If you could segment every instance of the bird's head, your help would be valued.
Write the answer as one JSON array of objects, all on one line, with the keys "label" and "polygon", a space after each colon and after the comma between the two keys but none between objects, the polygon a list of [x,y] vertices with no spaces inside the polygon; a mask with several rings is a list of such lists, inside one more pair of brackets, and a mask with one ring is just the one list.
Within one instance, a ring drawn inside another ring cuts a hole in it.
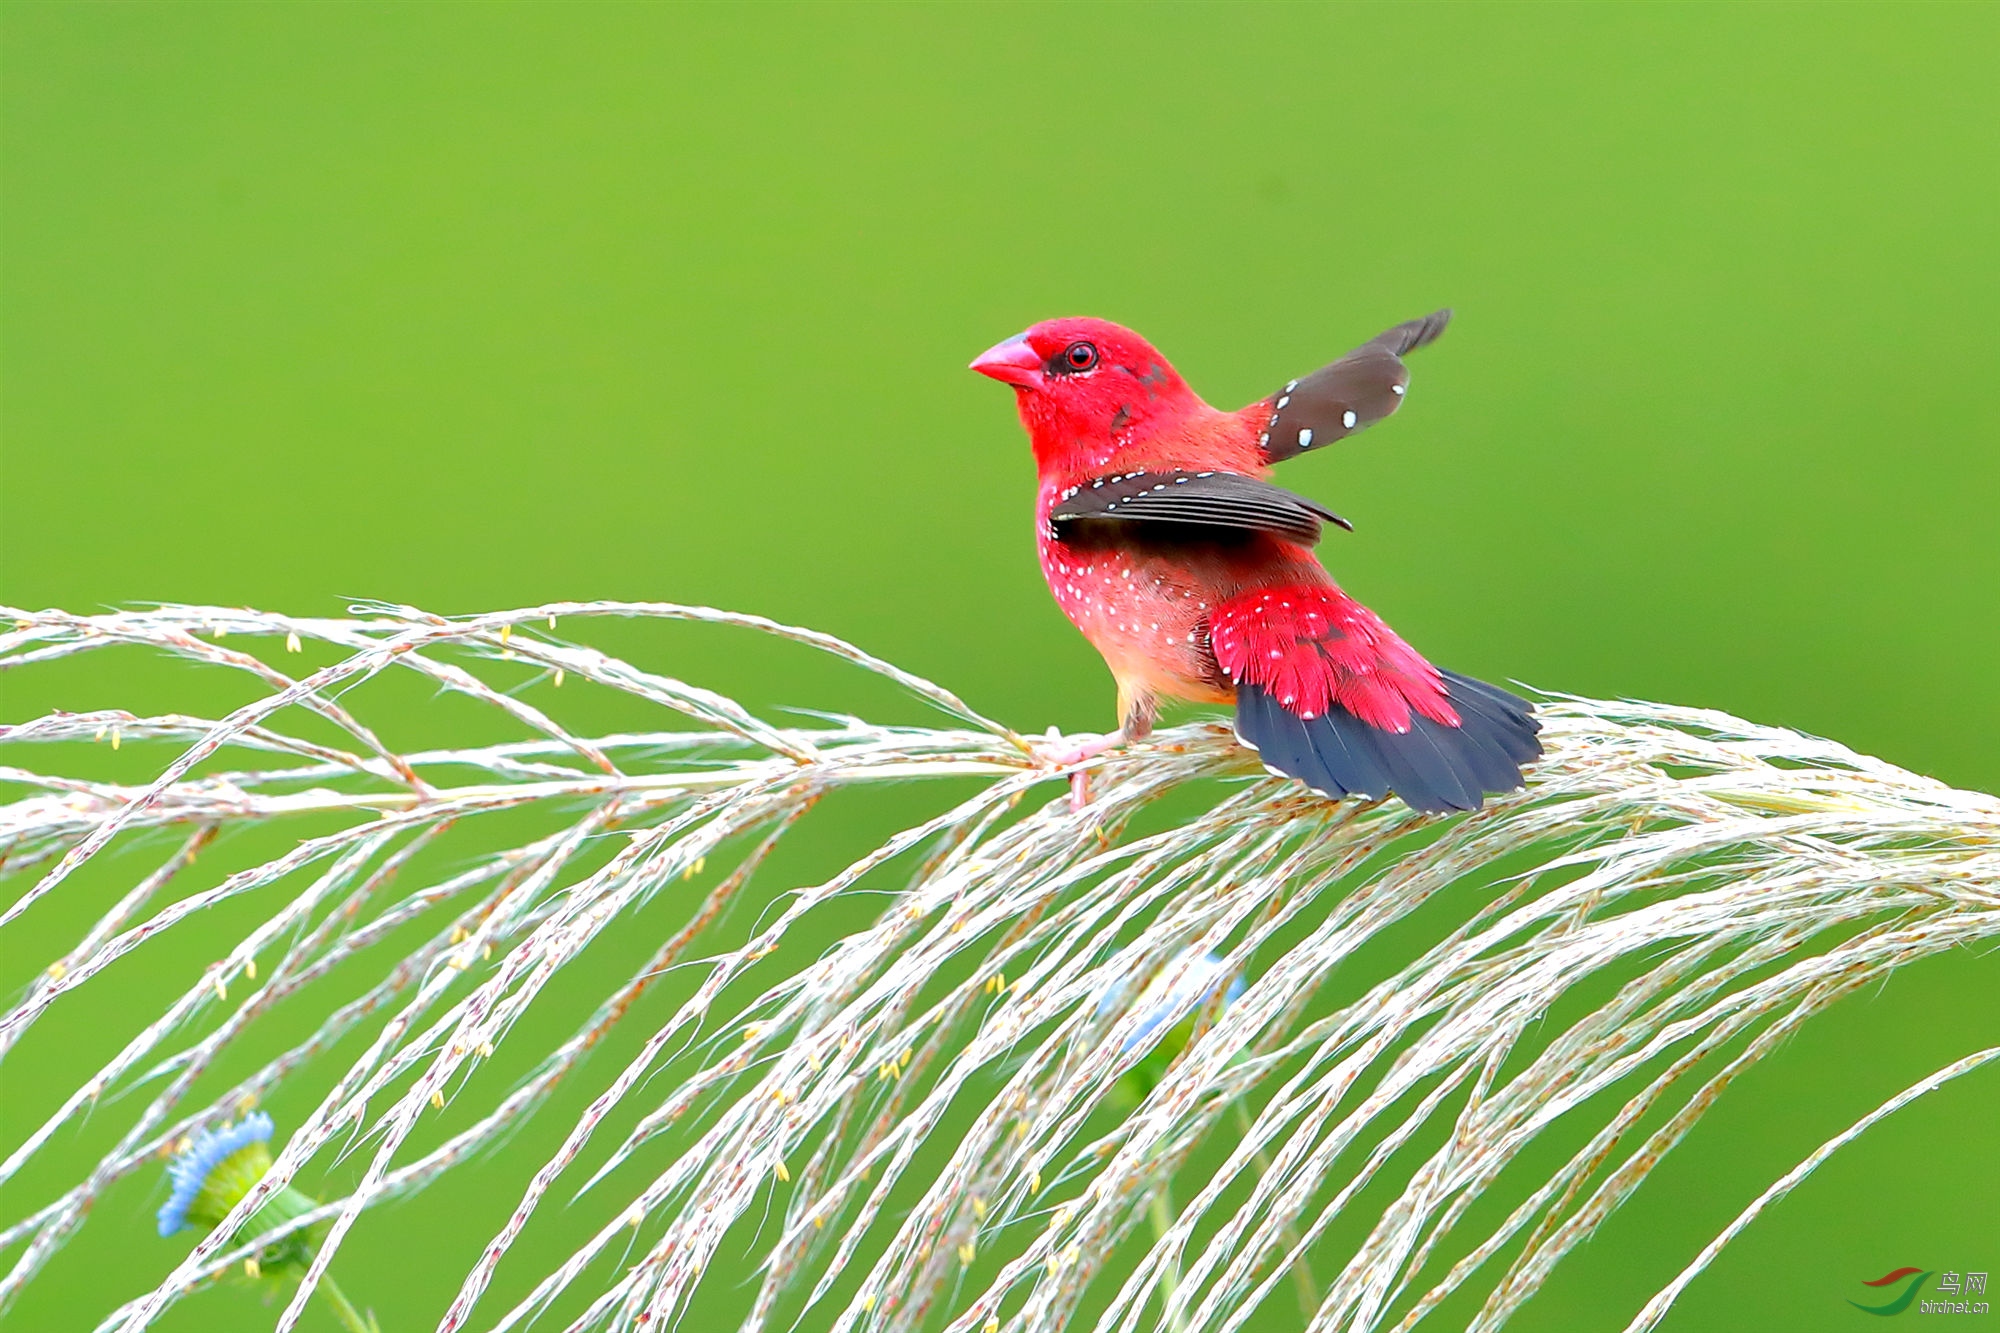
[{"label": "bird's head", "polygon": [[1093,318],[1073,317],[1045,321],[989,349],[971,362],[970,368],[1014,387],[1019,411],[1041,469],[1086,470],[1109,461],[1120,448],[1184,414],[1200,402],[1167,360],[1141,336],[1119,325]]}]

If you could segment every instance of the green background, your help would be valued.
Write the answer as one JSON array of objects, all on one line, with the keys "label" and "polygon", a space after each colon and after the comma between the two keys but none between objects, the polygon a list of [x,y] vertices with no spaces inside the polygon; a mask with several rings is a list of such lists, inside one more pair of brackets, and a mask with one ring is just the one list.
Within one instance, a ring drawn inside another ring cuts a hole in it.
[{"label": "green background", "polygon": [[[940,681],[1017,728],[1109,726],[1110,682],[1043,588],[1031,552],[1032,467],[1006,392],[962,368],[983,347],[1051,314],[1098,313],[1143,330],[1211,401],[1235,407],[1399,320],[1453,304],[1452,332],[1418,360],[1407,412],[1285,480],[1357,521],[1324,549],[1337,576],[1436,661],[1545,688],[1709,706],[1830,736],[1953,784],[2000,791],[2000,553],[1995,371],[2000,359],[2000,6],[888,7],[7,4],[0,12],[0,600],[81,611],[157,598],[331,614],[359,595],[460,612],[587,596],[705,602],[815,625]],[[1990,956],[1928,962],[1841,1006],[1749,1078],[1514,1325],[1528,1330],[1617,1327],[1761,1187],[1894,1089],[1995,1036],[2000,987]],[[1988,1067],[1873,1131],[1754,1227],[1688,1292],[1669,1329],[1865,1326],[1844,1300],[1890,1267],[2000,1268],[2000,1072]],[[461,1204],[421,1213],[439,1252],[365,1250],[398,1276],[347,1273],[396,1330],[431,1326],[462,1264],[445,1239],[477,1246],[519,1182],[458,1180]],[[181,1250],[135,1224],[97,1243],[100,1218],[7,1321],[52,1330],[156,1280]],[[793,655],[744,661],[739,639],[677,642],[676,672],[759,705],[835,703]],[[7,680],[6,717],[127,702],[109,665]],[[0,1116],[11,1144],[30,1123],[18,1080],[79,1075],[48,1049],[10,1066]],[[37,967],[61,933],[32,919],[5,961],[9,985]],[[224,1297],[177,1328],[270,1317]]]}]

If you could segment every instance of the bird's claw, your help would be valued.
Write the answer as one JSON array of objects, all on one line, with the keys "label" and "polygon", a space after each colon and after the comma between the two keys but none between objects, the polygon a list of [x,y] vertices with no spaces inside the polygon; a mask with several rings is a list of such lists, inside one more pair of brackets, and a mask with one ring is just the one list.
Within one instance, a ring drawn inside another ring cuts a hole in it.
[{"label": "bird's claw", "polygon": [[[1118,734],[1066,738],[1052,725],[1044,742],[1034,747],[1034,756],[1040,762],[1053,768],[1061,768],[1084,762],[1116,746],[1121,741]],[[1070,775],[1071,810],[1080,814],[1089,803],[1088,771],[1080,770]]]},{"label": "bird's claw", "polygon": [[1053,725],[1048,731],[1043,742],[1034,746],[1035,757],[1042,763],[1052,767],[1064,767],[1093,758],[1116,745],[1118,741],[1117,735],[1086,735],[1073,738],[1064,737]]}]

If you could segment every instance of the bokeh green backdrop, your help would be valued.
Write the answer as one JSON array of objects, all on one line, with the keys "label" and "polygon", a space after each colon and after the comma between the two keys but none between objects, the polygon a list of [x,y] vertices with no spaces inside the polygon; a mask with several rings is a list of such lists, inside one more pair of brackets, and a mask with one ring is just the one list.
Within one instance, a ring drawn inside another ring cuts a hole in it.
[{"label": "bokeh green backdrop", "polygon": [[[1286,478],[1358,522],[1325,551],[1338,576],[1440,662],[1541,687],[1713,706],[1831,736],[1952,783],[2000,791],[2000,460],[1994,451],[2000,339],[2000,6],[849,7],[7,4],[0,14],[0,600],[85,610],[148,599],[242,603],[317,615],[370,595],[456,612],[593,596],[709,602],[816,625],[932,677],[1019,728],[1108,726],[1112,695],[1101,665],[1050,604],[1030,554],[1031,467],[1005,392],[962,369],[977,350],[1043,316],[1094,312],[1140,327],[1213,402],[1236,406],[1398,320],[1450,303],[1459,319],[1419,361],[1404,415]],[[1990,956],[1931,962],[1845,1004],[1748,1080],[1517,1323],[1527,1329],[1615,1328],[1759,1188],[1918,1073],[1995,1038],[2000,988]],[[1873,1131],[1754,1228],[1691,1291],[1667,1327],[1810,1329],[1866,1324],[1843,1299],[1892,1266],[2000,1268],[2000,1071],[1985,1070]],[[739,640],[694,642],[673,667],[761,706],[819,703],[792,659],[742,661]],[[397,1329],[428,1327],[450,1291],[451,1265],[414,1256],[368,1293]],[[31,1292],[9,1324],[68,1329],[102,1293],[90,1268],[71,1265]],[[118,704],[115,674],[9,680],[6,711]],[[120,1292],[154,1281],[180,1247],[142,1240],[105,1258]],[[27,1127],[13,1089],[0,1098],[9,1144]],[[11,941],[10,985],[43,956]]]}]

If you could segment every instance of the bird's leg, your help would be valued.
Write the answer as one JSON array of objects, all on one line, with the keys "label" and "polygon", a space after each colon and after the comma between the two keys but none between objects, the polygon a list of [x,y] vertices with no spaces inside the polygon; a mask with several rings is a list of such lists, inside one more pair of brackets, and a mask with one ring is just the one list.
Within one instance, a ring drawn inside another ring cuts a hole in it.
[{"label": "bird's leg", "polygon": [[[1054,728],[1050,729],[1048,744],[1037,747],[1038,757],[1051,765],[1061,767],[1077,764],[1131,741],[1140,740],[1151,734],[1157,713],[1157,698],[1150,692],[1127,693],[1122,687],[1120,701],[1121,725],[1119,729],[1106,735],[1089,737],[1059,748],[1056,744],[1062,739]],[[1080,812],[1089,802],[1087,770],[1070,775],[1072,811]]]},{"label": "bird's leg", "polygon": [[[1036,758],[1052,767],[1067,767],[1095,757],[1121,743],[1124,738],[1120,731],[1104,735],[1083,737],[1065,744],[1066,739],[1052,726],[1044,743],[1035,747]],[[1070,776],[1072,810],[1080,812],[1088,800],[1086,771],[1077,771]]]},{"label": "bird's leg", "polygon": [[1158,713],[1158,698],[1150,691],[1140,691],[1129,694],[1121,690],[1120,708],[1121,718],[1120,734],[1128,741],[1143,740],[1151,734]]}]

